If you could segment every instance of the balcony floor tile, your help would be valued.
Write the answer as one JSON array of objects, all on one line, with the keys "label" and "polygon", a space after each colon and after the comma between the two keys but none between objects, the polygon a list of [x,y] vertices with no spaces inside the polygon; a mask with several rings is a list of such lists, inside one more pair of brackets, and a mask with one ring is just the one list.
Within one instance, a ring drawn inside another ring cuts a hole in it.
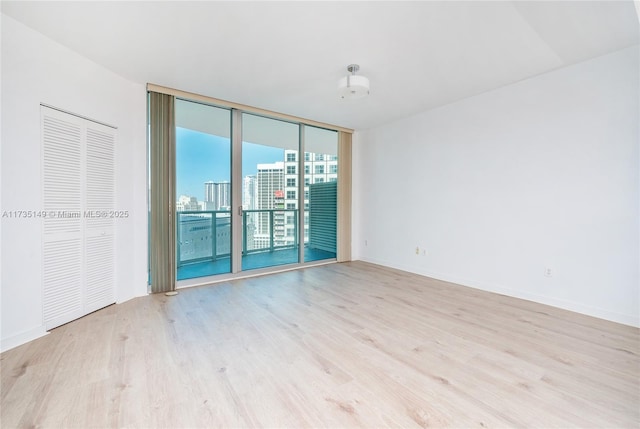
[{"label": "balcony floor tile", "polygon": [[[242,267],[243,271],[287,264],[296,263],[298,255],[297,249],[283,249],[270,252],[269,251],[250,254],[242,257]],[[229,273],[231,269],[230,258],[220,258],[216,261],[207,261],[184,265],[178,268],[177,273],[177,280],[183,280],[193,278],[209,276],[220,274]],[[305,247],[305,262],[336,258],[336,253]]]}]

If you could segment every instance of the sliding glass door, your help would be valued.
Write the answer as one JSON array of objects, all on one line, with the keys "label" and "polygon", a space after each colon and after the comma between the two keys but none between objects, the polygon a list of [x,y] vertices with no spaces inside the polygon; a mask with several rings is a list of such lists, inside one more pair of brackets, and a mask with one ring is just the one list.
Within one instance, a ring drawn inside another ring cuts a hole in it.
[{"label": "sliding glass door", "polygon": [[303,140],[304,148],[304,242],[304,262],[336,258],[337,250],[337,195],[338,173],[338,132],[309,126],[304,126]]},{"label": "sliding glass door", "polygon": [[338,132],[289,121],[281,120],[189,100],[175,98],[175,241],[176,281],[185,281],[183,285],[200,283],[192,279],[222,275],[230,277],[241,272],[259,269],[263,272],[271,267],[290,266],[316,261],[336,259],[338,159]]},{"label": "sliding glass door", "polygon": [[242,117],[243,141],[242,155],[243,181],[243,270],[301,262],[309,262],[336,258],[337,228],[338,132],[334,131],[276,120],[244,113]]},{"label": "sliding glass door", "polygon": [[231,238],[231,111],[208,105],[177,99],[175,103],[176,127],[176,242],[177,280],[182,280],[231,272],[231,257],[233,244]]},{"label": "sliding glass door", "polygon": [[242,114],[242,173],[243,217],[242,270],[249,270],[299,262],[298,201],[297,157],[299,144],[299,125],[287,122],[249,114]]}]

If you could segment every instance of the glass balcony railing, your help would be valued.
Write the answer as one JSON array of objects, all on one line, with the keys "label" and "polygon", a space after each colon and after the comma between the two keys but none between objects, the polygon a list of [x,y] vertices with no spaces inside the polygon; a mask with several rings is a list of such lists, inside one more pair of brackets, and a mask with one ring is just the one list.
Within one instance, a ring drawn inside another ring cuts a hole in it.
[{"label": "glass balcony railing", "polygon": [[[244,210],[242,216],[242,271],[300,262],[298,242],[300,231],[304,232],[304,256],[302,262],[330,259],[336,257],[335,244],[335,222],[331,225],[330,216],[318,215],[322,220],[314,222],[313,218],[305,209],[304,229],[299,228],[299,209],[277,209],[264,210]],[[177,212],[177,238],[178,280],[221,274],[231,272],[231,212],[227,210],[217,211],[185,211]]]},{"label": "glass balcony railing", "polygon": [[[177,212],[177,253],[178,267],[187,264],[209,261],[215,261],[222,258],[229,258],[231,251],[231,212],[227,210],[219,211],[187,211]],[[278,250],[298,248],[298,209],[269,209],[267,210],[244,210],[242,217],[242,256],[260,252],[272,252]]]},{"label": "glass balcony railing", "polygon": [[298,247],[298,209],[292,209],[286,210],[282,209],[271,209],[267,210],[243,210],[243,256],[255,252],[272,251]]},{"label": "glass balcony railing", "polygon": [[231,211],[184,211],[177,213],[177,255],[178,267],[185,264],[206,261],[215,261],[220,258],[230,257],[231,247]]}]

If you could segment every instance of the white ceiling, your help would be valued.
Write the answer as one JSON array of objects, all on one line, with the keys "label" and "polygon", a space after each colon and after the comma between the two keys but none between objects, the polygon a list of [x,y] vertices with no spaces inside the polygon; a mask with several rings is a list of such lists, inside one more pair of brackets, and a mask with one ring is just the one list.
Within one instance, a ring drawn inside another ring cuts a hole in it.
[{"label": "white ceiling", "polygon": [[[220,2],[198,1],[60,2],[2,1],[2,12],[126,78],[141,83],[148,82],[355,129],[366,129],[571,64],[640,43],[638,18],[632,1],[582,1],[487,2],[483,1],[373,2]],[[371,96],[358,101],[340,101],[337,95],[337,83],[350,63],[358,63],[371,82]]]}]

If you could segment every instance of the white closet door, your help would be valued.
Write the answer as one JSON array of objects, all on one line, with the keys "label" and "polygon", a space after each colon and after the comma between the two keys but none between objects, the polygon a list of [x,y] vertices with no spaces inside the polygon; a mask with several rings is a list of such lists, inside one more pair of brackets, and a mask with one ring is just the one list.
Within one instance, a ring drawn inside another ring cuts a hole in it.
[{"label": "white closet door", "polygon": [[82,279],[83,237],[82,219],[80,215],[82,208],[82,153],[83,139],[82,120],[53,110],[43,108],[42,121],[43,155],[43,203],[44,217],[43,244],[44,318],[47,329],[67,322],[83,315]]},{"label": "white closet door", "polygon": [[115,302],[114,281],[114,232],[112,215],[114,207],[114,154],[115,130],[79,117],[41,106],[42,135],[43,225],[43,268],[44,320],[46,329],[51,329]]},{"label": "white closet door", "polygon": [[86,313],[91,312],[115,302],[114,287],[115,281],[114,268],[114,249],[115,239],[114,235],[115,207],[115,189],[114,152],[115,134],[113,129],[96,123],[88,123],[86,137],[86,169],[85,238],[86,278]]}]

